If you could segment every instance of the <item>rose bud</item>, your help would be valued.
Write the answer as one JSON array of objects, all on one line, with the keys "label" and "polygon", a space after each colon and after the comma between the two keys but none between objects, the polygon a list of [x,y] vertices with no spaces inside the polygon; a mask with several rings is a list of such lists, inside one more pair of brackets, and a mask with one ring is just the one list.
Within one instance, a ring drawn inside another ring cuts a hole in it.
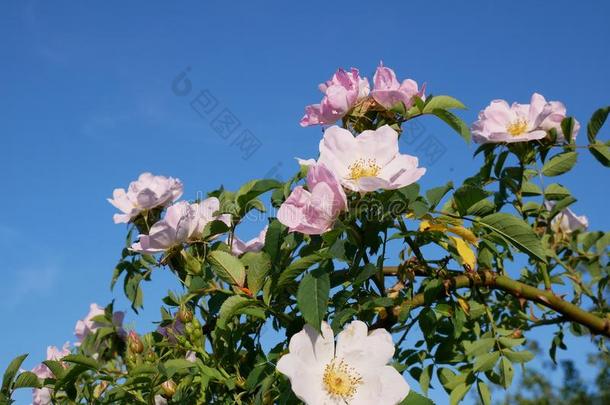
[{"label": "rose bud", "polygon": [[132,331],[130,331],[128,335],[128,346],[130,351],[137,354],[142,353],[144,349],[144,346],[140,338],[136,332]]},{"label": "rose bud", "polygon": [[168,398],[170,398],[175,394],[176,390],[176,383],[172,380],[170,379],[161,384],[161,387],[164,395]]}]

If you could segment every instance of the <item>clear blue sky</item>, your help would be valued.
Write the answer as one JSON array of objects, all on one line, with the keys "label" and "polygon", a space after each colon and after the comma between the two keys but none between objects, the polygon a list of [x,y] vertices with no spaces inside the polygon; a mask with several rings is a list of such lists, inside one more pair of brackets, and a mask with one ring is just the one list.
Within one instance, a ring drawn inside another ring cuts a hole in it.
[{"label": "clear blue sky", "polygon": [[[115,296],[119,307],[128,308],[120,291],[109,292],[109,280],[124,240],[125,227],[112,224],[113,208],[105,201],[115,187],[124,187],[143,170],[178,177],[185,183],[185,198],[193,198],[222,184],[230,188],[273,171],[286,178],[296,167],[292,157],[316,157],[320,129],[298,127],[304,105],[320,101],[317,84],[329,78],[335,68],[355,66],[370,77],[380,58],[400,76],[427,83],[430,93],[455,95],[471,108],[461,116],[471,123],[478,111],[496,97],[527,102],[534,91],[566,104],[569,112],[584,123],[596,107],[608,104],[610,56],[609,2],[600,1],[580,2],[557,1],[467,2],[346,2],[312,1],[299,3],[280,1],[131,2],[107,1],[101,3],[23,1],[0,4],[0,177],[4,190],[0,205],[0,247],[2,251],[0,297],[4,325],[0,339],[0,368],[18,353],[31,352],[28,369],[44,356],[46,346],[71,340],[75,321],[86,313],[91,300],[104,305]],[[593,159],[583,153],[576,170],[561,180],[580,198],[575,209],[588,215],[593,229],[608,229],[607,203],[608,175]],[[466,146],[459,137],[432,120],[424,120],[425,136],[436,136],[448,150],[440,161],[430,165],[421,183],[425,189],[472,174],[479,162],[472,162],[473,146]],[[218,101],[217,111],[227,107],[247,129],[261,141],[261,148],[245,160],[238,146],[219,136],[190,106],[189,101],[206,88]],[[174,283],[162,269],[145,288],[145,316],[128,315],[126,321],[144,332],[157,317],[158,300]],[[193,88],[190,95],[181,97],[172,92],[172,80],[187,67]],[[568,356],[581,358],[588,349],[586,337],[575,341]],[[244,227],[244,237],[255,236],[258,224]],[[403,152],[416,154],[417,143],[402,144]],[[17,403],[28,403],[28,394]],[[433,394],[443,404],[443,395]]]}]

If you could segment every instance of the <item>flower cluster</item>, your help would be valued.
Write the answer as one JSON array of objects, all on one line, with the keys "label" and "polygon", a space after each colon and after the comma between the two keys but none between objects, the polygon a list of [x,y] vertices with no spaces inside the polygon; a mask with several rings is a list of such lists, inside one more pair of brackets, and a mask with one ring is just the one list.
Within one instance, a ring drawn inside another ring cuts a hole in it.
[{"label": "flower cluster", "polygon": [[348,72],[340,67],[330,80],[319,85],[319,89],[325,94],[320,103],[306,106],[304,115],[300,122],[301,126],[322,125],[329,125],[334,123],[346,116],[359,103],[371,96],[379,105],[386,109],[390,109],[397,104],[402,102],[407,109],[411,107],[416,97],[424,98],[425,85],[420,91],[417,83],[409,78],[400,83],[397,79],[395,71],[380,64],[374,75],[374,87],[371,92],[368,79],[360,77],[359,70],[354,68]]}]

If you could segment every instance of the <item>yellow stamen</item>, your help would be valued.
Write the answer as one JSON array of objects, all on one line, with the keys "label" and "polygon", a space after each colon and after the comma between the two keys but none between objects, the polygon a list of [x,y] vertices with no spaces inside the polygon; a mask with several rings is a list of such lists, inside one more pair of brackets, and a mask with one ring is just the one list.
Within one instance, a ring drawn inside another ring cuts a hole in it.
[{"label": "yellow stamen", "polygon": [[381,167],[377,164],[375,159],[368,159],[360,158],[351,164],[348,168],[350,171],[350,175],[349,179],[354,180],[364,177],[376,177],[381,169]]},{"label": "yellow stamen", "polygon": [[355,370],[340,359],[334,359],[326,365],[323,376],[323,384],[326,391],[335,399],[341,399],[345,401],[351,399],[357,391],[359,385],[363,383],[361,376]]},{"label": "yellow stamen", "polygon": [[510,123],[506,128],[507,131],[510,135],[514,136],[518,136],[523,134],[526,132],[528,124],[526,120],[522,118],[520,118]]}]

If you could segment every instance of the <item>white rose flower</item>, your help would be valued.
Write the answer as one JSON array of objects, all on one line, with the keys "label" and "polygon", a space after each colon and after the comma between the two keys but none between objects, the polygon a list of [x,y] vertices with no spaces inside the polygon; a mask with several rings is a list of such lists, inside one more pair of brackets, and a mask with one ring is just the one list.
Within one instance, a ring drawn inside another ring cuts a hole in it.
[{"label": "white rose flower", "polygon": [[388,364],[395,350],[391,335],[384,329],[375,329],[369,335],[367,325],[360,321],[353,321],[338,335],[336,349],[332,330],[326,322],[321,323],[322,336],[308,325],[290,339],[289,352],[278,361],[277,370],[288,377],[295,395],[309,405],[336,405],[340,404],[359,405],[396,405],[407,396],[410,389],[408,384],[397,370]]}]

